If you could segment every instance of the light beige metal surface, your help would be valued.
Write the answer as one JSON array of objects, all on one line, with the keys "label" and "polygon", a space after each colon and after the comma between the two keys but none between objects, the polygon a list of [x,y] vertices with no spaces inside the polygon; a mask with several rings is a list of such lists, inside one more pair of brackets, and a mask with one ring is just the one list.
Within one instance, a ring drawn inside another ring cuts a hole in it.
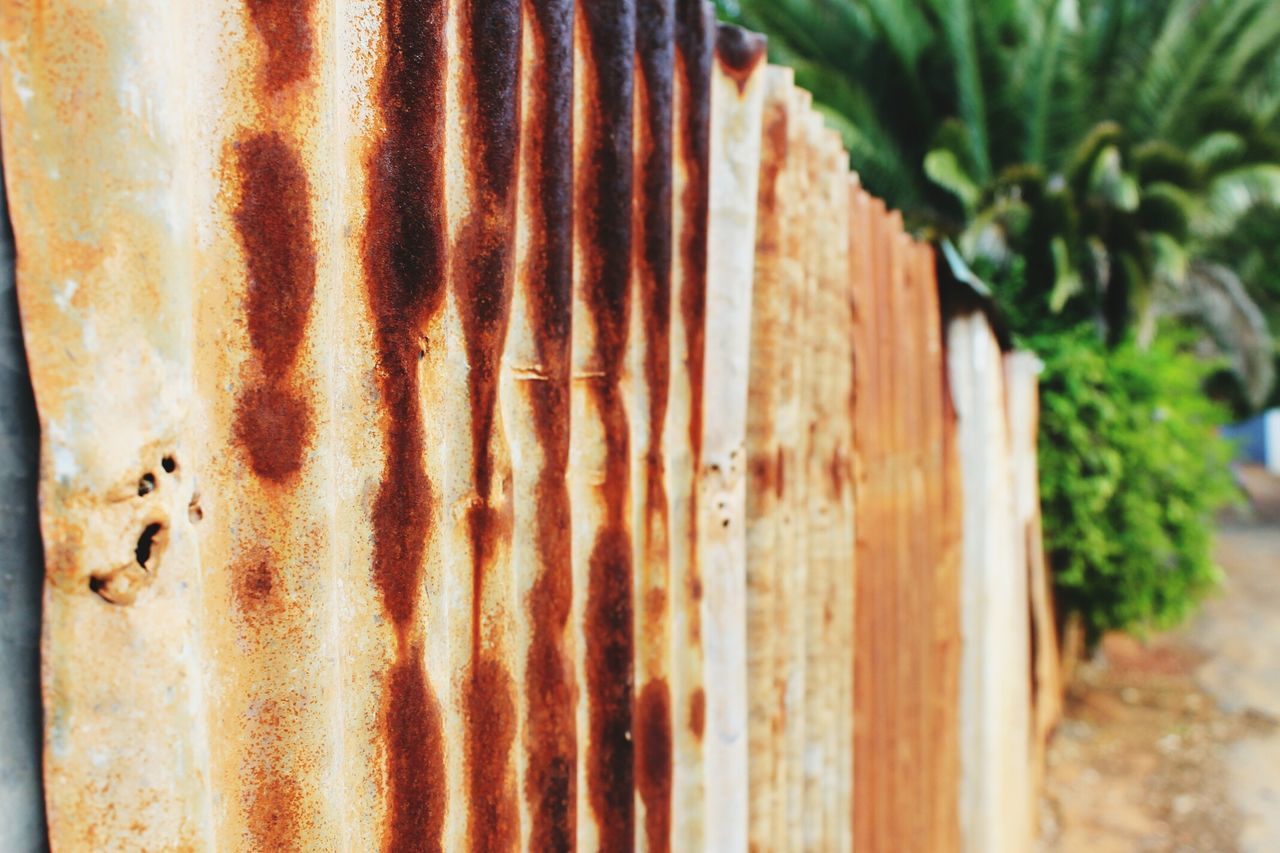
[{"label": "light beige metal surface", "polygon": [[974,312],[952,320],[947,328],[950,378],[957,413],[960,463],[964,493],[964,537],[961,606],[962,653],[960,691],[960,811],[964,851],[1021,851],[1030,845],[1031,796],[1029,754],[1031,735],[1029,604],[1026,563],[1022,559],[1025,530],[1018,519],[1004,365],[1001,349],[984,315]]}]

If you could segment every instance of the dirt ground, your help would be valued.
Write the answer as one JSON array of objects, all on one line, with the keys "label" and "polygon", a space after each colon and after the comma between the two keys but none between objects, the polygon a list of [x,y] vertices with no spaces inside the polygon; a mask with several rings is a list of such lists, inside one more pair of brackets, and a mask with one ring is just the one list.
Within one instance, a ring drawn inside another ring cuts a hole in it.
[{"label": "dirt ground", "polygon": [[1198,853],[1256,853],[1280,851],[1280,482],[1246,471],[1245,478],[1257,499],[1254,512],[1223,523],[1217,553],[1226,575],[1222,589],[1184,629],[1141,641],[1119,635],[1107,636],[1096,657],[1080,667],[1068,691],[1063,719],[1050,746],[1039,817],[1041,853],[1108,853],[1112,851],[1194,851]]}]

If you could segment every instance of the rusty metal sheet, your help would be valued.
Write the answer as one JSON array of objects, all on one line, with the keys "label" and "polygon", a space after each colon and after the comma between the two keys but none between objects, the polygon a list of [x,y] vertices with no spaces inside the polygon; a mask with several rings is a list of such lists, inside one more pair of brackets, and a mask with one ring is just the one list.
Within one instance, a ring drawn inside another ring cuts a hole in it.
[{"label": "rusty metal sheet", "polygon": [[950,507],[958,504],[946,472],[949,436],[945,420],[948,408],[933,252],[902,234],[901,219],[865,194],[854,180],[848,188],[852,318],[852,432],[856,551],[853,639],[852,827],[854,850],[957,850],[958,838],[953,828],[957,794],[955,693],[957,638],[953,628],[960,606],[949,563]]},{"label": "rusty metal sheet", "polygon": [[703,669],[702,568],[698,561],[697,473],[702,463],[706,293],[707,223],[709,212],[710,92],[714,47],[714,10],[702,0],[677,0],[675,9],[674,150],[673,198],[675,243],[673,260],[671,346],[672,380],[670,384],[665,455],[671,549],[673,644],[681,652],[673,656],[672,677],[673,760],[672,801],[682,805],[673,819],[673,848],[701,849],[705,843],[705,814],[699,806],[705,799],[704,733],[707,708]]},{"label": "rusty metal sheet", "polygon": [[634,722],[637,845],[644,850],[670,849],[672,816],[673,714],[670,680],[672,649],[667,495],[664,475],[665,431],[670,373],[671,280],[674,231],[672,197],[673,164],[674,4],[669,0],[637,4],[634,242],[632,285],[633,316],[628,347],[628,414],[631,425],[632,528],[634,532],[635,717]]},{"label": "rusty metal sheet", "polygon": [[787,70],[766,67],[760,37],[720,25],[702,0],[380,0],[192,3],[0,0],[0,119],[19,254],[19,296],[39,414],[44,583],[45,795],[51,844],[66,849],[956,849],[960,649],[961,553],[997,536],[972,522],[1013,492],[972,485],[975,458],[1003,460],[1001,446],[976,443],[969,396],[996,393],[959,369],[974,351],[965,336],[944,352],[931,251],[849,177],[846,152]]},{"label": "rusty metal sheet", "polygon": [[787,439],[780,421],[785,391],[784,380],[790,369],[789,347],[795,332],[790,308],[801,264],[789,251],[792,242],[786,232],[794,227],[795,185],[788,126],[793,119],[792,100],[794,73],[789,69],[770,66],[765,72],[757,222],[755,240],[749,390],[746,427],[747,622],[746,626],[749,720],[749,847],[753,850],[784,849],[786,755],[782,735],[786,728],[784,655],[790,614],[784,606],[783,583],[789,554],[784,550],[787,528],[783,449]]},{"label": "rusty metal sheet", "polygon": [[[206,846],[211,836],[205,703],[201,688],[199,561],[188,509],[194,483],[178,465],[191,465],[195,450],[188,424],[193,313],[188,245],[176,245],[170,233],[187,228],[191,216],[171,192],[187,177],[173,169],[184,141],[182,93],[169,82],[177,48],[166,37],[170,17],[163,4],[70,2],[56,8],[7,2],[0,17],[5,72],[0,81],[0,107],[10,208],[19,250],[19,296],[41,425],[41,521],[46,550],[44,617],[45,786],[52,847],[56,849],[104,849],[128,843],[155,849]],[[129,152],[129,156],[69,156],[71,151]]]}]

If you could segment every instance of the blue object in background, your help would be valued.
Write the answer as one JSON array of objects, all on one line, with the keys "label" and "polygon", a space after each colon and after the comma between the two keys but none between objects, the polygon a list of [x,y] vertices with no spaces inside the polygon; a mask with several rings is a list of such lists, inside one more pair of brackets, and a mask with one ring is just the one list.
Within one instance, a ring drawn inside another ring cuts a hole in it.
[{"label": "blue object in background", "polygon": [[1272,409],[1246,421],[1222,428],[1223,436],[1237,443],[1236,461],[1249,462],[1265,466],[1274,473],[1280,474],[1280,409]]}]

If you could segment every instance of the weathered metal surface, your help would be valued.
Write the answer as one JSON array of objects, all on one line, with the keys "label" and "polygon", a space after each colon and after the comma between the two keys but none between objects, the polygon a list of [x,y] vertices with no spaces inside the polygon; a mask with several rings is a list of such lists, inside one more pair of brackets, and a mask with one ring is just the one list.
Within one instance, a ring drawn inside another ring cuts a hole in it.
[{"label": "weathered metal surface", "polygon": [[964,851],[1024,851],[1030,842],[1029,748],[1031,739],[1029,605],[1026,563],[1020,560],[1025,534],[1017,519],[1003,358],[998,343],[983,314],[973,313],[951,319],[947,330],[950,381],[956,408],[960,467],[964,496],[963,568],[961,578],[961,629],[963,638],[960,690],[960,811]]},{"label": "weathered metal surface", "polygon": [[710,95],[709,218],[707,237],[707,272],[702,440],[697,488],[698,518],[698,563],[701,569],[705,702],[704,752],[706,788],[705,849],[742,850],[747,847],[749,745],[747,704],[746,445],[754,260],[753,252],[759,179],[765,60],[765,39],[735,27],[717,26]]},{"label": "weathered metal surface", "polygon": [[[955,445],[975,428],[951,408],[932,255],[849,176],[846,153],[787,70],[766,67],[760,37],[720,25],[702,0],[325,0],[0,2],[0,115],[19,250],[19,294],[43,437],[45,791],[53,846],[68,849],[343,849],[956,850],[962,458],[969,537],[996,535],[972,524],[1013,493],[970,483],[972,466],[1004,445]],[[40,833],[29,758],[0,805],[27,815],[15,845]],[[3,591],[12,622],[29,644],[34,607],[14,585]],[[952,368],[951,382],[988,402],[994,388]],[[18,571],[40,557],[13,547]]]},{"label": "weathered metal surface", "polygon": [[[714,12],[703,0],[675,0],[674,155],[673,192],[674,249],[672,287],[671,359],[672,371],[666,433],[667,441],[665,459],[670,519],[671,602],[674,649],[672,668],[672,709],[674,760],[672,784],[673,802],[692,805],[704,802],[707,782],[704,757],[706,702],[704,678],[703,594],[704,578],[698,559],[699,518],[697,476],[702,464],[705,346],[707,226],[709,212],[710,90],[714,45]],[[705,812],[700,808],[682,807],[673,819],[673,849],[703,849],[706,837]]]},{"label": "weathered metal surface", "polygon": [[41,523],[46,552],[42,672],[45,718],[45,784],[51,844],[55,849],[178,848],[207,845],[211,827],[205,703],[201,688],[200,574],[195,532],[189,513],[195,443],[188,427],[192,356],[191,244],[172,240],[172,232],[185,233],[192,216],[174,189],[188,187],[188,174],[174,167],[184,138],[182,90],[169,84],[181,49],[170,36],[173,19],[167,4],[72,2],[58,5],[7,3],[0,16],[5,72],[0,79],[0,107],[10,210],[17,240],[19,296],[41,425]]},{"label": "weathered metal surface", "polygon": [[638,3],[637,33],[635,183],[633,314],[628,373],[634,388],[630,399],[635,584],[634,613],[636,652],[635,748],[637,828],[637,845],[653,851],[670,850],[672,821],[673,719],[671,684],[671,579],[668,556],[668,513],[664,461],[668,396],[671,372],[671,296],[673,252],[673,109],[675,57],[675,9],[672,0]]},{"label": "weathered metal surface", "polygon": [[40,752],[39,657],[40,607],[43,559],[39,539],[36,491],[39,440],[35,408],[22,341],[14,279],[14,249],[6,202],[0,193],[0,556],[0,682],[0,783],[0,849],[22,853],[46,849]]},{"label": "weathered metal surface", "polygon": [[575,73],[574,293],[570,447],[570,500],[573,511],[572,552],[575,620],[581,628],[578,646],[578,765],[577,846],[583,849],[621,849],[634,843],[633,743],[632,738],[633,685],[632,528],[626,510],[631,494],[627,412],[623,372],[631,299],[633,152],[633,61],[635,54],[635,6],[628,0],[605,3],[580,2],[577,6]]},{"label": "weathered metal surface", "polygon": [[788,127],[793,118],[791,94],[795,80],[791,69],[767,67],[765,77],[752,310],[750,374],[746,429],[747,451],[746,527],[747,649],[749,732],[749,843],[752,850],[783,849],[785,838],[786,721],[785,652],[791,613],[784,605],[783,586],[792,555],[784,550],[790,527],[785,491],[783,446],[789,441],[781,420],[790,364],[788,349],[799,334],[791,308],[802,268],[799,259],[787,253],[792,244],[786,230],[795,228],[796,190]]},{"label": "weathered metal surface", "polygon": [[1030,818],[1033,833],[1038,819],[1037,810],[1049,738],[1060,719],[1063,698],[1060,671],[1058,631],[1052,597],[1052,586],[1043,545],[1038,482],[1037,446],[1038,442],[1038,383],[1043,364],[1029,352],[1011,352],[1004,356],[1007,402],[1016,510],[1021,534],[1019,556],[1027,570],[1030,610],[1031,721],[1029,766],[1031,775]]},{"label": "weathered metal surface", "polygon": [[954,766],[957,747],[955,707],[958,639],[952,626],[959,620],[952,541],[958,531],[951,519],[959,505],[946,471],[954,438],[947,425],[949,398],[941,339],[940,310],[931,250],[904,236],[900,218],[864,193],[855,180],[847,187],[852,317],[852,478],[855,485],[855,592],[853,629],[852,847],[858,850],[955,850],[959,842],[954,824],[959,780]]}]

